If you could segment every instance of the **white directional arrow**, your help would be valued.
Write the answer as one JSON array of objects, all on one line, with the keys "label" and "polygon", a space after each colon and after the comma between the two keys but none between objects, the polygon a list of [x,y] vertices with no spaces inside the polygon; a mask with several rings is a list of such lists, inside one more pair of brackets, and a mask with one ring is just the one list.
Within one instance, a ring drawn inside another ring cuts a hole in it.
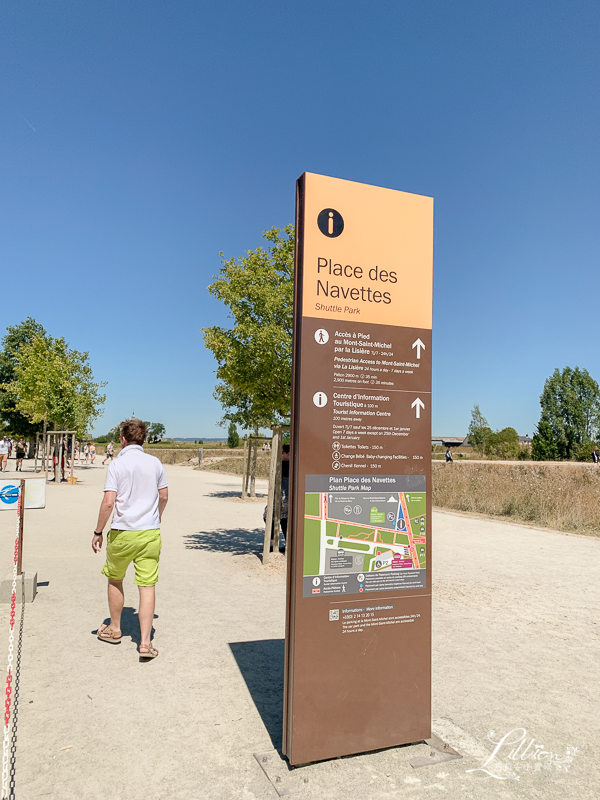
[{"label": "white directional arrow", "polygon": [[426,349],[426,347],[424,343],[418,338],[413,344],[411,349],[417,348],[417,358],[420,359],[421,352],[421,348]]},{"label": "white directional arrow", "polygon": [[418,398],[411,404],[411,408],[415,408],[416,406],[416,418],[419,419],[420,417],[420,410],[425,408],[425,406],[423,402],[422,402],[420,398]]}]

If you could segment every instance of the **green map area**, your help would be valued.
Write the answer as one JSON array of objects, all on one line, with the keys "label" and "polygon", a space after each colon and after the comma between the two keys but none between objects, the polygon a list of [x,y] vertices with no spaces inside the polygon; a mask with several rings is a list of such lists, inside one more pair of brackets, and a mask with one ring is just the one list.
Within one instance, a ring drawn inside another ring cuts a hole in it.
[{"label": "green map area", "polygon": [[307,492],[305,496],[304,543],[304,576],[341,572],[375,572],[404,569],[424,569],[426,565],[427,502],[425,492],[394,492],[376,497],[365,494],[345,494],[340,498],[325,492]]}]

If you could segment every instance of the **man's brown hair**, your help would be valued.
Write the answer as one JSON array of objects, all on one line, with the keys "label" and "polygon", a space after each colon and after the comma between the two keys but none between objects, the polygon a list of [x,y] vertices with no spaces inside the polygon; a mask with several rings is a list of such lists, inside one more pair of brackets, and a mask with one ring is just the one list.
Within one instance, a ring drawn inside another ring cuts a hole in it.
[{"label": "man's brown hair", "polygon": [[120,434],[126,439],[129,444],[135,444],[142,445],[145,440],[147,432],[147,425],[142,421],[133,417],[132,419],[126,420],[120,423]]}]

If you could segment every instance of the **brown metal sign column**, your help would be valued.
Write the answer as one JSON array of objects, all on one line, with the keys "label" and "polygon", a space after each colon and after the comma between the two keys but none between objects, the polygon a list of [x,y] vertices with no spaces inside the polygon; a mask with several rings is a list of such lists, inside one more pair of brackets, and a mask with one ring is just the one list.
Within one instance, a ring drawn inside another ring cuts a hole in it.
[{"label": "brown metal sign column", "polygon": [[293,765],[402,744],[430,737],[431,701],[431,346],[433,205],[432,198],[306,173],[297,181],[296,262],[292,444],[291,534],[289,548],[284,725],[284,751]]}]

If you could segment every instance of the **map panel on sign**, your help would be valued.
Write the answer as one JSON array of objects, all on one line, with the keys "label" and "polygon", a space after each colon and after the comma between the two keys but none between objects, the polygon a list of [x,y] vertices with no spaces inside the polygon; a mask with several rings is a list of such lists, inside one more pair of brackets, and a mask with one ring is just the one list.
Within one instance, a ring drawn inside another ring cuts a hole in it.
[{"label": "map panel on sign", "polygon": [[[382,476],[392,488],[384,491],[374,489],[382,480],[368,475],[352,484],[344,485],[340,477],[308,476],[306,481],[304,527],[304,577],[320,576],[324,579],[319,588],[310,587],[309,595],[352,593],[377,590],[382,587],[382,579],[373,579],[374,575],[386,574],[385,588],[419,588],[425,581],[427,526],[425,480],[423,476]],[[414,485],[419,491],[410,490],[410,485]],[[322,491],[309,491],[312,487]]]}]

